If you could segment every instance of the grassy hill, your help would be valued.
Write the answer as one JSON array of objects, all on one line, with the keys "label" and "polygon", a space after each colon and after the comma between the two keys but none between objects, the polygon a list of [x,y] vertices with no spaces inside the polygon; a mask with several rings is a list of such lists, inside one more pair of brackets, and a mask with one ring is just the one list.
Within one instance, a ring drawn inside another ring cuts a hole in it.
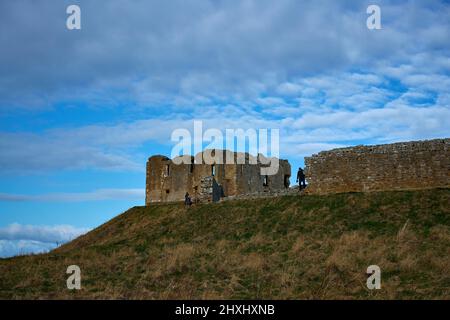
[{"label": "grassy hill", "polygon": [[[339,194],[326,196],[288,196],[267,199],[226,201],[221,203],[199,205],[187,210],[180,204],[163,204],[150,207],[135,207],[85,235],[47,254],[18,257],[0,260],[0,298],[42,298],[59,299],[88,298],[163,299],[193,298],[198,299],[222,298],[333,299],[341,298],[398,299],[450,298],[450,189],[445,189],[417,191]],[[382,273],[382,289],[371,291],[366,288],[366,268],[372,264],[380,265]],[[80,265],[82,275],[82,289],[70,291],[66,287],[66,267],[72,264]]]}]

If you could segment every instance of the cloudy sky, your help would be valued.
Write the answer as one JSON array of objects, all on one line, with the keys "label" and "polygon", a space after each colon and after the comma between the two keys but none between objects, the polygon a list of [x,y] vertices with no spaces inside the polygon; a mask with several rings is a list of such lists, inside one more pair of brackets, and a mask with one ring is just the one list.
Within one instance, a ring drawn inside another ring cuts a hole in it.
[{"label": "cloudy sky", "polygon": [[[450,137],[450,3],[443,1],[306,1],[286,0],[118,1],[30,1],[0,1],[0,256],[48,250],[106,221],[130,207],[144,204],[145,164],[147,156],[158,153],[169,155],[174,144],[170,140],[171,131],[178,128],[192,129],[193,120],[202,120],[205,128],[280,129],[280,153],[296,167],[303,164],[303,157],[322,150],[343,146]],[[381,7],[382,30],[369,30],[366,26],[367,8],[372,3]],[[81,30],[67,30],[66,7],[77,3],[81,9]]]}]

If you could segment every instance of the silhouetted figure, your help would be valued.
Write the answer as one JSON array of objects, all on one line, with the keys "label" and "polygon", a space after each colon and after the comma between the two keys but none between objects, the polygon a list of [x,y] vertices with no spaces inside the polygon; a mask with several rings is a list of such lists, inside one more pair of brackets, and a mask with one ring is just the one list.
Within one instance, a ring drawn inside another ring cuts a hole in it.
[{"label": "silhouetted figure", "polygon": [[306,188],[306,186],[305,175],[303,169],[300,167],[299,167],[297,175],[297,180],[295,181],[299,183],[299,190]]},{"label": "silhouetted figure", "polygon": [[190,197],[188,192],[186,192],[185,197],[185,207],[190,207],[192,205],[192,201]]}]

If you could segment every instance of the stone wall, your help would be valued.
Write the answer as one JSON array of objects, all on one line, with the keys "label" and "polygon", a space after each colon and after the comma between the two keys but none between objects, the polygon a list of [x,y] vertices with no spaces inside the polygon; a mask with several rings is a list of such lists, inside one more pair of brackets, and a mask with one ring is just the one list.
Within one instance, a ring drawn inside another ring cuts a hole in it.
[{"label": "stone wall", "polygon": [[[234,164],[206,164],[201,162],[194,164],[194,160],[202,159],[198,153],[195,157],[187,156],[184,162],[193,164],[176,164],[181,162],[179,158],[171,160],[167,157],[159,155],[150,157],[147,162],[146,183],[146,205],[155,202],[183,201],[186,191],[190,194],[193,201],[215,201],[221,197],[236,196],[246,194],[278,192],[289,187],[289,180],[291,173],[291,167],[287,160],[279,160],[279,169],[277,173],[266,177],[261,175],[261,167],[265,166],[258,159],[247,154],[220,150],[210,150],[206,152],[223,153],[223,159],[227,159],[227,155],[234,159]],[[246,160],[244,164],[236,164],[239,156]]]},{"label": "stone wall", "polygon": [[370,146],[360,146],[336,149],[322,152],[305,158],[305,173],[308,184],[307,192],[315,194],[368,191],[412,189],[418,189],[440,187],[450,187],[450,139],[436,139],[434,140],[409,142]]}]

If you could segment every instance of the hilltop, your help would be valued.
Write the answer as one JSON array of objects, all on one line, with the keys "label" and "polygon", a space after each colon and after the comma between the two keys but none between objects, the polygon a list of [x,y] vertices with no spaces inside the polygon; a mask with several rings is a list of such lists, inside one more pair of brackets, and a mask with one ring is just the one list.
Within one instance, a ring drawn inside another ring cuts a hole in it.
[{"label": "hilltop", "polygon": [[[55,299],[90,298],[159,299],[261,298],[266,299],[347,299],[401,299],[450,298],[450,189],[429,189],[431,190],[361,193],[349,193],[320,196],[300,196],[292,195],[263,199],[225,201],[220,203],[200,204],[187,210],[179,203],[159,204],[148,207],[134,207],[94,230],[47,254],[24,256],[0,260],[0,299],[42,298]],[[69,291],[66,287],[66,267],[73,264],[79,265],[82,273],[82,290]],[[382,273],[382,289],[371,291],[366,288],[366,268],[373,264],[380,265]]]}]

